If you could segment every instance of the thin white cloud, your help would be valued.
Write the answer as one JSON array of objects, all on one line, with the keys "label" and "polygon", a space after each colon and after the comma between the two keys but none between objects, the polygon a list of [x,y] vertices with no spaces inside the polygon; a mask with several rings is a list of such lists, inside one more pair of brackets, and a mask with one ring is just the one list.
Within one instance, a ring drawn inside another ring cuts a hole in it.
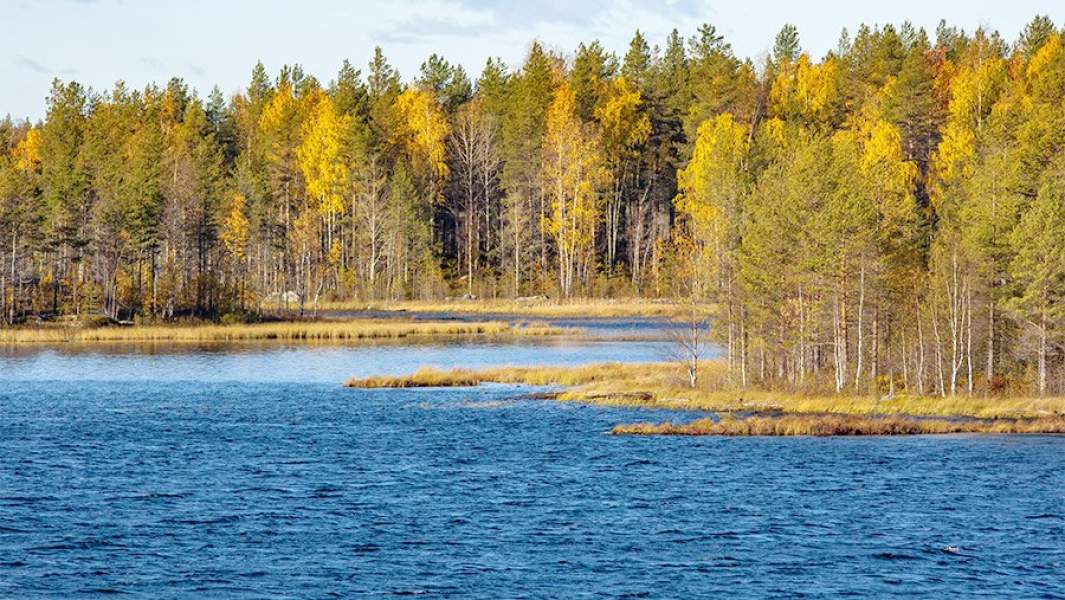
[{"label": "thin white cloud", "polygon": [[49,75],[54,73],[53,70],[30,58],[23,55],[15,55],[12,60],[13,63],[20,67],[34,72],[40,74]]},{"label": "thin white cloud", "polygon": [[38,75],[42,75],[52,77],[59,75],[69,76],[77,73],[77,69],[71,68],[70,67],[57,69],[51,67],[31,58],[21,54],[15,54],[12,59],[12,63],[21,69],[26,70]]}]

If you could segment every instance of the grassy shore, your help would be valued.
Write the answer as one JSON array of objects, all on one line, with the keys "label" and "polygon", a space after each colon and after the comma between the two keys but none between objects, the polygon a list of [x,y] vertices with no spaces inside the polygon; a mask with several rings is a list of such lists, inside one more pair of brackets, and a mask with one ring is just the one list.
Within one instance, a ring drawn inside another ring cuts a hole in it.
[{"label": "grassy shore", "polygon": [[513,367],[501,367],[472,370],[468,369],[439,370],[434,368],[422,368],[409,375],[391,376],[380,376],[348,379],[346,387],[365,388],[448,387],[463,387],[474,386],[484,383],[508,383],[544,386],[548,385],[581,386],[595,382],[603,382],[638,376],[647,376],[658,372],[661,365],[647,364],[602,363],[575,367],[559,366]]},{"label": "grassy shore", "polygon": [[673,302],[644,299],[581,299],[559,300],[537,298],[525,300],[470,300],[458,299],[447,301],[424,302],[419,301],[373,302],[326,302],[319,305],[321,311],[379,311],[445,313],[567,318],[580,317],[614,318],[635,317],[648,317],[669,318],[682,316],[690,309],[687,305]]},{"label": "grassy shore", "polygon": [[348,387],[427,387],[468,386],[488,382],[566,386],[558,398],[595,404],[721,412],[868,415],[904,415],[928,417],[969,417],[985,419],[1010,418],[1031,418],[1065,415],[1065,397],[970,397],[962,395],[952,398],[899,395],[892,399],[847,394],[829,395],[729,389],[718,384],[723,378],[724,365],[719,361],[706,361],[699,372],[708,385],[692,389],[683,384],[683,375],[675,364],[663,363],[628,364],[606,363],[579,366],[507,367],[472,370],[466,369],[446,370],[422,369],[410,375],[348,380]]},{"label": "grassy shore", "polygon": [[849,436],[872,435],[916,435],[970,433],[1014,434],[1065,434],[1065,417],[1045,417],[1032,419],[958,420],[934,419],[921,419],[897,416],[885,417],[868,417],[849,415],[785,415],[776,417],[754,416],[743,418],[725,417],[716,422],[706,417],[685,424],[664,423],[637,423],[616,425],[610,433],[614,435],[749,436]]},{"label": "grassy shore", "polygon": [[439,338],[468,336],[505,337],[558,335],[566,330],[538,324],[532,324],[517,326],[495,321],[478,322],[432,321],[404,322],[393,319],[381,320],[353,320],[299,321],[228,325],[140,326],[80,328],[76,327],[56,327],[24,328],[0,330],[0,344],[39,344],[139,342],[222,342],[275,340],[297,342],[347,342],[365,340],[416,338]]}]

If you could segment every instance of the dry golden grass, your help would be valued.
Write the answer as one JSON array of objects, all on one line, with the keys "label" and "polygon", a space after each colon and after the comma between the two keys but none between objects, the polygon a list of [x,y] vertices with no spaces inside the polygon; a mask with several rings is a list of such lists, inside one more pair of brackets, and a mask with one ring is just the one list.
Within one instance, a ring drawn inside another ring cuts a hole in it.
[{"label": "dry golden grass", "polygon": [[438,312],[447,313],[569,318],[576,317],[658,317],[667,318],[683,316],[688,309],[687,305],[669,301],[658,301],[646,299],[579,299],[561,300],[541,299],[519,300],[457,300],[431,302],[417,301],[371,302],[328,302],[320,304],[319,310],[423,312]]},{"label": "dry golden grass", "polygon": [[565,330],[538,324],[515,326],[503,322],[405,321],[387,319],[383,320],[339,320],[226,325],[146,326],[87,328],[69,327],[29,328],[0,330],[0,344],[42,343],[47,344],[109,342],[219,342],[276,340],[296,342],[346,342],[364,340],[474,336],[537,336],[563,334]]},{"label": "dry golden grass", "polygon": [[660,408],[687,410],[707,410],[723,412],[768,412],[804,413],[908,415],[928,417],[943,416],[963,416],[992,419],[997,418],[1030,418],[1065,414],[1065,397],[972,397],[960,396],[953,398],[918,396],[898,396],[893,399],[881,399],[871,396],[843,395],[806,395],[799,393],[756,390],[726,390],[690,389],[678,384],[644,385],[611,382],[602,384],[582,386],[562,394],[563,399],[582,400],[590,397],[609,398],[613,393],[629,397],[634,390],[646,391],[655,399],[647,404]]},{"label": "dry golden grass", "polygon": [[[670,409],[724,412],[777,412],[797,414],[880,415],[904,415],[928,417],[964,416],[985,419],[1011,419],[1065,416],[1065,397],[1034,398],[1026,397],[960,397],[948,398],[899,395],[892,399],[852,395],[810,395],[798,393],[730,389],[723,384],[725,367],[722,361],[706,361],[700,368],[701,387],[692,390],[685,383],[683,374],[677,365],[668,363],[608,363],[566,367],[506,367],[475,370],[462,369],[447,371],[424,370],[409,376],[386,378],[390,387],[469,385],[482,382],[512,383],[566,386],[566,390],[558,395],[559,399],[597,404]],[[352,379],[346,385],[363,388],[363,380]]]},{"label": "dry golden grass", "polygon": [[345,382],[347,387],[367,388],[386,387],[396,388],[409,387],[464,387],[478,385],[483,382],[524,384],[545,386],[550,385],[577,386],[595,382],[615,380],[643,372],[652,372],[658,369],[657,365],[605,363],[573,367],[559,366],[513,367],[498,367],[474,370],[468,369],[441,370],[430,368],[423,368],[409,375],[353,378]]},{"label": "dry golden grass", "polygon": [[777,417],[756,416],[740,419],[725,417],[718,422],[705,418],[683,424],[665,423],[637,423],[616,425],[610,433],[614,435],[696,435],[733,436],[848,436],[871,435],[910,435],[966,433],[1017,434],[1065,434],[1065,417],[1048,417],[1033,419],[966,420],[922,419],[898,416],[884,417],[863,417],[851,415],[787,415]]},{"label": "dry golden grass", "polygon": [[445,372],[430,368],[422,368],[408,376],[391,377],[387,376],[376,376],[359,379],[350,379],[345,386],[370,389],[383,388],[453,387],[470,387],[479,385],[482,381],[471,373],[465,377],[456,371]]}]

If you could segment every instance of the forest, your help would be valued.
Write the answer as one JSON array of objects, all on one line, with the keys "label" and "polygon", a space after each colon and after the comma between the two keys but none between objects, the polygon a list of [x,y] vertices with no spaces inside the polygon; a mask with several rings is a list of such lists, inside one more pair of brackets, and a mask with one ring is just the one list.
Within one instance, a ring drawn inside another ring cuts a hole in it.
[{"label": "forest", "polygon": [[157,322],[188,318],[246,318],[277,309],[309,313],[325,302],[447,298],[661,298],[696,303],[711,310],[711,336],[725,349],[729,381],[738,386],[931,395],[1065,393],[1065,34],[1047,17],[1035,17],[1014,41],[982,28],[970,33],[942,22],[931,34],[908,23],[843,30],[835,49],[818,59],[804,52],[796,27],[784,25],[764,57],[740,58],[711,24],[655,42],[636,32],[622,57],[592,41],[566,53],[533,41],[519,66],[491,57],[476,76],[434,54],[412,79],[403,79],[378,47],[363,70],[345,61],[327,84],[292,64],[273,75],[257,63],[245,89],[227,98],[217,87],[204,98],[177,78],[136,91],[120,81],[104,92],[56,79],[41,122],[7,118],[0,123],[0,301],[4,326],[61,318]]}]

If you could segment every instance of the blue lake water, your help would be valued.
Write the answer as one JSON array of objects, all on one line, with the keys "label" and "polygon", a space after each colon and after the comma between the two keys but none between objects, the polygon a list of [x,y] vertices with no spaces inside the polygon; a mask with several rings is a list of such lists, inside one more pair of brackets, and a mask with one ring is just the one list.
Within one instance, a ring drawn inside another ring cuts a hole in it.
[{"label": "blue lake water", "polygon": [[85,596],[118,592],[140,597],[360,597],[617,598],[855,596],[1065,597],[1065,436],[963,436],[888,438],[635,438],[604,435],[618,421],[693,418],[691,414],[593,407],[524,398],[528,390],[513,385],[447,390],[350,390],[339,385],[350,374],[401,373],[426,363],[444,366],[662,359],[663,344],[540,340],[520,343],[332,347],[268,345],[75,350],[0,350],[0,597]]}]

